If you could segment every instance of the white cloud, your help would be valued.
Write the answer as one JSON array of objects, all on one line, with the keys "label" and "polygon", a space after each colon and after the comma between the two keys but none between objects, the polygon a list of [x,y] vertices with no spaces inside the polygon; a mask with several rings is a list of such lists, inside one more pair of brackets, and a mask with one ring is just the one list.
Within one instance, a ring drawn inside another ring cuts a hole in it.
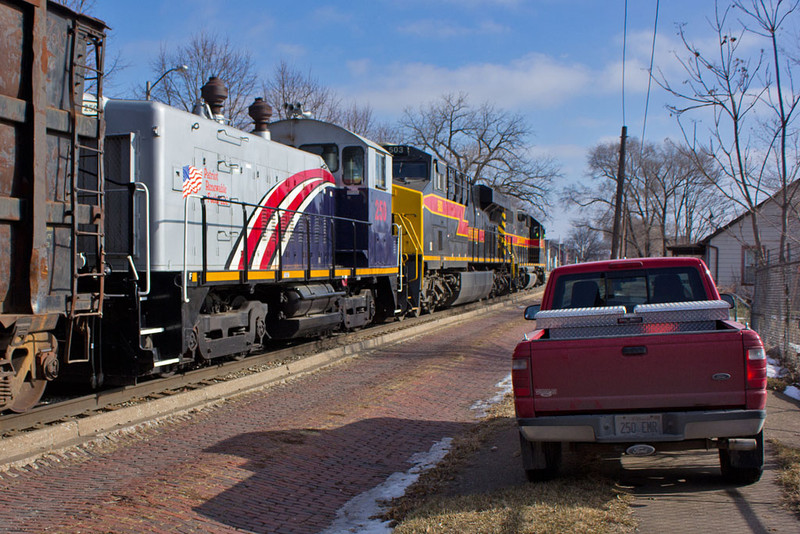
[{"label": "white cloud", "polygon": [[[466,91],[475,102],[487,100],[494,102],[506,109],[538,109],[555,107],[585,92],[593,82],[590,70],[582,65],[561,63],[544,54],[529,54],[506,64],[476,63],[450,68],[424,63],[403,63],[389,65],[386,70],[365,72],[356,81],[357,86],[341,91],[358,95],[359,100],[368,101],[378,113],[395,114],[405,107],[415,107],[421,103],[435,99],[443,94]],[[366,81],[370,87],[364,88]]]},{"label": "white cloud", "polygon": [[275,44],[275,48],[278,52],[278,57],[293,60],[306,56],[308,52],[307,48],[302,45],[286,43]]},{"label": "white cloud", "polygon": [[369,59],[361,59],[359,60],[355,60],[347,61],[346,64],[349,73],[354,76],[364,76],[368,74],[372,66],[372,61]]}]

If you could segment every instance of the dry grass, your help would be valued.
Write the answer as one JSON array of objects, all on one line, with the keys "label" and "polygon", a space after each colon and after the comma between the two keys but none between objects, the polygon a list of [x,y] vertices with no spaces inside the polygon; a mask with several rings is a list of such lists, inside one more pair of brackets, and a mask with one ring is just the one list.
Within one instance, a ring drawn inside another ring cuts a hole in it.
[{"label": "dry grass", "polygon": [[395,520],[395,534],[438,533],[504,534],[585,532],[590,533],[632,532],[636,525],[629,505],[633,498],[616,486],[614,482],[594,474],[566,476],[544,483],[531,484],[527,483],[488,493],[456,496],[449,495],[448,484],[463,467],[472,454],[483,447],[493,435],[514,424],[512,401],[508,397],[503,403],[493,409],[487,417],[464,435],[455,439],[450,453],[438,467],[427,472],[407,491],[405,496],[392,502],[387,518]]},{"label": "dry grass", "polygon": [[800,449],[789,447],[784,445],[779,441],[774,439],[769,441],[774,447],[776,451],[776,458],[781,467],[781,471],[778,474],[778,481],[783,486],[784,492],[784,497],[788,506],[796,513],[800,513]]},{"label": "dry grass", "polygon": [[561,479],[541,484],[510,488],[486,494],[450,497],[433,495],[421,502],[419,507],[409,511],[408,515],[396,526],[395,534],[436,533],[510,534],[523,533],[563,533],[582,532],[589,533],[632,532],[635,526],[629,507],[630,497],[618,491],[607,481],[584,479]]}]

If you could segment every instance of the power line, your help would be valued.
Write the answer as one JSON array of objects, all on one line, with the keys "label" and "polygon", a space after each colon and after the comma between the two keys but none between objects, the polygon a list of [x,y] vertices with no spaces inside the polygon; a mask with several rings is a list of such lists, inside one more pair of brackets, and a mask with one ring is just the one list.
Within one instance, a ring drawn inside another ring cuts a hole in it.
[{"label": "power line", "polygon": [[621,248],[621,224],[623,195],[625,175],[625,147],[627,135],[627,130],[625,112],[625,77],[626,55],[627,33],[627,22],[628,2],[625,0],[624,6],[625,10],[624,15],[623,42],[622,79],[622,112],[623,124],[620,139],[620,144],[619,163],[615,198],[613,227],[612,232],[611,259],[615,259],[620,257]]},{"label": "power line", "polygon": [[659,9],[660,0],[656,0],[656,6],[651,53],[650,63],[648,72],[649,74],[644,115],[643,123],[642,136],[640,146],[641,151],[643,152],[649,103],[651,89],[653,62],[654,64],[654,53],[656,40]]},{"label": "power line", "polygon": [[625,0],[624,5],[624,16],[623,39],[622,76],[622,119],[623,124],[626,124],[625,107],[625,79],[626,57],[627,31],[627,24],[628,4],[627,0]]}]

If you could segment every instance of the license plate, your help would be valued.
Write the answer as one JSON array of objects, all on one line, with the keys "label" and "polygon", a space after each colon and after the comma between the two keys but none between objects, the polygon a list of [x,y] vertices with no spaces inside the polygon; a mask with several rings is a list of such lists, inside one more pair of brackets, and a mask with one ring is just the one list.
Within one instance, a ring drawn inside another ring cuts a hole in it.
[{"label": "license plate", "polygon": [[624,415],[615,417],[615,425],[616,435],[621,436],[647,436],[658,435],[662,433],[662,416],[658,414],[652,415]]}]

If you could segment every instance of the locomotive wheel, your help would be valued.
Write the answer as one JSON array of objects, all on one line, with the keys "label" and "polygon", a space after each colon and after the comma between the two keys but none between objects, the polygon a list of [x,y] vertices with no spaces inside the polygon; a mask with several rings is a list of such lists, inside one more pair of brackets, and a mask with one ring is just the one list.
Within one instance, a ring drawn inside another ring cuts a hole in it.
[{"label": "locomotive wheel", "polygon": [[45,389],[47,382],[45,378],[36,376],[36,349],[34,340],[30,339],[22,345],[8,348],[15,374],[11,380],[11,401],[7,408],[18,413],[22,413],[33,407],[40,399]]}]

